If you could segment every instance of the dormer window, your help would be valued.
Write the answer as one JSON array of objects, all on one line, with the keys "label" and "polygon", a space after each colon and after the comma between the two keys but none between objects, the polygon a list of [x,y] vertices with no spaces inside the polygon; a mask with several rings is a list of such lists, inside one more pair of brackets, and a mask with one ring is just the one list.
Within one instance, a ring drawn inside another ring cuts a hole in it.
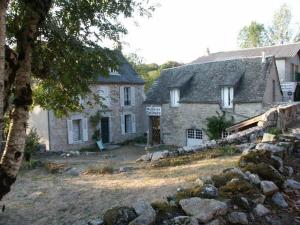
[{"label": "dormer window", "polygon": [[180,90],[178,89],[173,89],[171,90],[170,91],[170,101],[171,107],[177,107],[179,106],[180,94]]},{"label": "dormer window", "polygon": [[234,89],[234,88],[229,86],[227,87],[223,87],[222,86],[221,91],[222,107],[225,108],[233,108]]},{"label": "dormer window", "polygon": [[120,73],[116,70],[110,68],[109,71],[109,75],[114,76],[120,76]]}]

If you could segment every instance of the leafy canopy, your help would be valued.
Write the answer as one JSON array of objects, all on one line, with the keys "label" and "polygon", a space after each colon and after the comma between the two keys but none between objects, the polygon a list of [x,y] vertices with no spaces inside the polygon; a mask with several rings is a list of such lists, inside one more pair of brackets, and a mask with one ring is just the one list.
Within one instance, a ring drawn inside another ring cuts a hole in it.
[{"label": "leafy canopy", "polygon": [[[79,95],[85,98],[90,94],[89,84],[100,75],[109,76],[109,68],[117,69],[118,65],[118,58],[115,51],[102,47],[102,42],[108,39],[118,43],[121,36],[128,33],[122,22],[126,18],[137,16],[150,16],[155,7],[147,1],[137,0],[99,0],[95,1],[77,0],[52,0],[52,5],[50,10],[40,27],[33,47],[32,60],[32,76],[34,84],[34,103],[40,105],[46,109],[52,109],[59,115],[65,114],[69,111],[77,111],[81,109],[79,102]],[[9,45],[18,52],[19,35],[22,30],[22,25],[27,22],[25,16],[25,12],[35,5],[28,6],[25,1],[21,1],[11,0],[8,8],[7,31]],[[48,0],[32,1],[38,4]]]}]

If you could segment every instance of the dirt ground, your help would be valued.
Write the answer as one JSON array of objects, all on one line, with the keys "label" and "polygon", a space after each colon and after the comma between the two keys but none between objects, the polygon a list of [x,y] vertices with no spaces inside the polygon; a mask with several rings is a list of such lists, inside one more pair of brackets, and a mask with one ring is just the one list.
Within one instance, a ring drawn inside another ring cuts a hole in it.
[{"label": "dirt ground", "polygon": [[125,173],[115,173],[111,175],[82,175],[75,177],[65,174],[51,174],[43,168],[25,171],[21,171],[16,183],[9,194],[3,198],[5,199],[0,203],[0,207],[5,204],[5,211],[0,213],[0,225],[56,225],[69,224],[80,225],[85,224],[89,219],[100,218],[106,210],[114,206],[125,205],[130,205],[138,199],[145,199],[150,201],[163,200],[167,195],[174,194],[177,188],[191,186],[198,177],[221,172],[225,168],[235,166],[239,156],[226,157],[192,162],[192,164],[174,167],[159,168],[150,168],[144,164],[138,164],[134,162],[139,156],[146,153],[142,147],[126,146],[122,148],[105,152],[100,155],[81,156],[66,158],[55,156],[42,157],[42,160],[67,163],[69,166],[78,168],[84,170],[92,165],[111,165],[116,169],[122,166],[128,166],[136,168]]}]

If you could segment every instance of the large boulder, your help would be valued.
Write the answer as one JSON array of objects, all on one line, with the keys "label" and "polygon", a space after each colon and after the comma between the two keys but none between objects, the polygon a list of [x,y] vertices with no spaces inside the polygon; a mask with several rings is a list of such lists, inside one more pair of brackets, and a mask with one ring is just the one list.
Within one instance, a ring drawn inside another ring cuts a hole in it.
[{"label": "large boulder", "polygon": [[271,195],[279,190],[279,189],[274,182],[270,181],[261,181],[260,185],[262,190],[263,194],[267,195]]},{"label": "large boulder", "polygon": [[166,158],[167,157],[169,152],[167,151],[169,150],[164,150],[166,151],[162,151],[154,152],[152,155],[151,161],[156,161],[160,159]]},{"label": "large boulder", "polygon": [[247,214],[243,212],[231,212],[228,216],[228,221],[233,224],[242,224],[244,225],[249,224],[248,217],[247,219]]},{"label": "large boulder", "polygon": [[264,216],[270,213],[270,210],[265,207],[264,205],[260,204],[258,204],[254,209],[254,211],[253,209],[255,215],[261,217],[259,216]]},{"label": "large boulder", "polygon": [[228,207],[226,203],[222,202],[212,199],[203,199],[196,197],[193,198],[180,200],[179,204],[187,215],[193,216],[197,218],[200,222],[205,223],[207,222],[216,216],[223,215],[227,214]]},{"label": "large boulder", "polygon": [[139,201],[132,205],[138,217],[129,223],[129,225],[150,225],[154,223],[156,218],[156,213],[154,209],[152,208],[151,204],[145,201]]},{"label": "large boulder", "polygon": [[131,208],[123,206],[121,207],[115,207],[106,211],[103,218],[105,223],[108,225],[127,225],[133,220],[137,217],[135,210],[132,208]]},{"label": "large boulder", "polygon": [[282,208],[286,208],[288,207],[288,203],[285,200],[283,196],[280,192],[276,192],[272,197],[272,202],[276,205]]},{"label": "large boulder", "polygon": [[274,168],[279,169],[281,166],[282,168],[282,161],[279,160],[278,157],[271,155],[273,154],[269,151],[261,150],[263,151],[255,151],[249,152],[249,153],[242,156],[241,157],[239,161],[239,166],[243,168],[249,164],[255,164],[264,163],[272,165]]},{"label": "large boulder", "polygon": [[299,182],[292,179],[287,179],[285,183],[285,186],[288,188],[300,190],[300,184]]},{"label": "large boulder", "polygon": [[206,185],[205,184],[202,188],[201,195],[201,197],[206,198],[216,198],[218,195],[218,189],[214,186],[210,184]]},{"label": "large boulder", "polygon": [[169,221],[168,220],[168,225],[199,225],[198,221],[195,217],[183,216],[179,216],[174,218]]}]

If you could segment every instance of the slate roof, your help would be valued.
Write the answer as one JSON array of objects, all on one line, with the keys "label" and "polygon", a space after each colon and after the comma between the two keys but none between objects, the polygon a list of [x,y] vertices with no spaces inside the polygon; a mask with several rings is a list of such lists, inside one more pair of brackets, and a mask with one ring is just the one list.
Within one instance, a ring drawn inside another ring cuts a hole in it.
[{"label": "slate roof", "polygon": [[121,76],[113,75],[107,76],[99,75],[97,82],[98,82],[102,84],[139,84],[143,85],[145,83],[144,81],[137,73],[133,68],[131,64],[126,60],[124,56],[120,53],[118,56],[120,63],[120,65],[118,71],[120,75]]},{"label": "slate roof", "polygon": [[190,64],[174,68],[168,69],[162,71],[160,77],[156,80],[146,96],[145,104],[162,104],[170,102],[170,89],[175,87],[180,89],[180,103],[219,103],[221,100],[221,93],[220,89],[222,85],[235,86],[234,98],[234,102],[262,102],[265,91],[267,76],[270,70],[274,60],[274,57],[267,57],[265,63],[262,63],[262,57],[257,57],[255,58],[250,58],[238,59],[200,64]]},{"label": "slate roof", "polygon": [[266,57],[267,56],[275,56],[275,58],[285,58],[292,57],[296,55],[297,55],[300,50],[300,42],[296,43],[290,44],[265,47],[255,48],[251,48],[239,50],[223,52],[210,53],[208,56],[203,56],[191,62],[192,64],[197,63],[203,63],[215,61],[221,61],[225,60],[241,58],[254,57],[260,57],[262,56],[262,52],[265,52]]}]

